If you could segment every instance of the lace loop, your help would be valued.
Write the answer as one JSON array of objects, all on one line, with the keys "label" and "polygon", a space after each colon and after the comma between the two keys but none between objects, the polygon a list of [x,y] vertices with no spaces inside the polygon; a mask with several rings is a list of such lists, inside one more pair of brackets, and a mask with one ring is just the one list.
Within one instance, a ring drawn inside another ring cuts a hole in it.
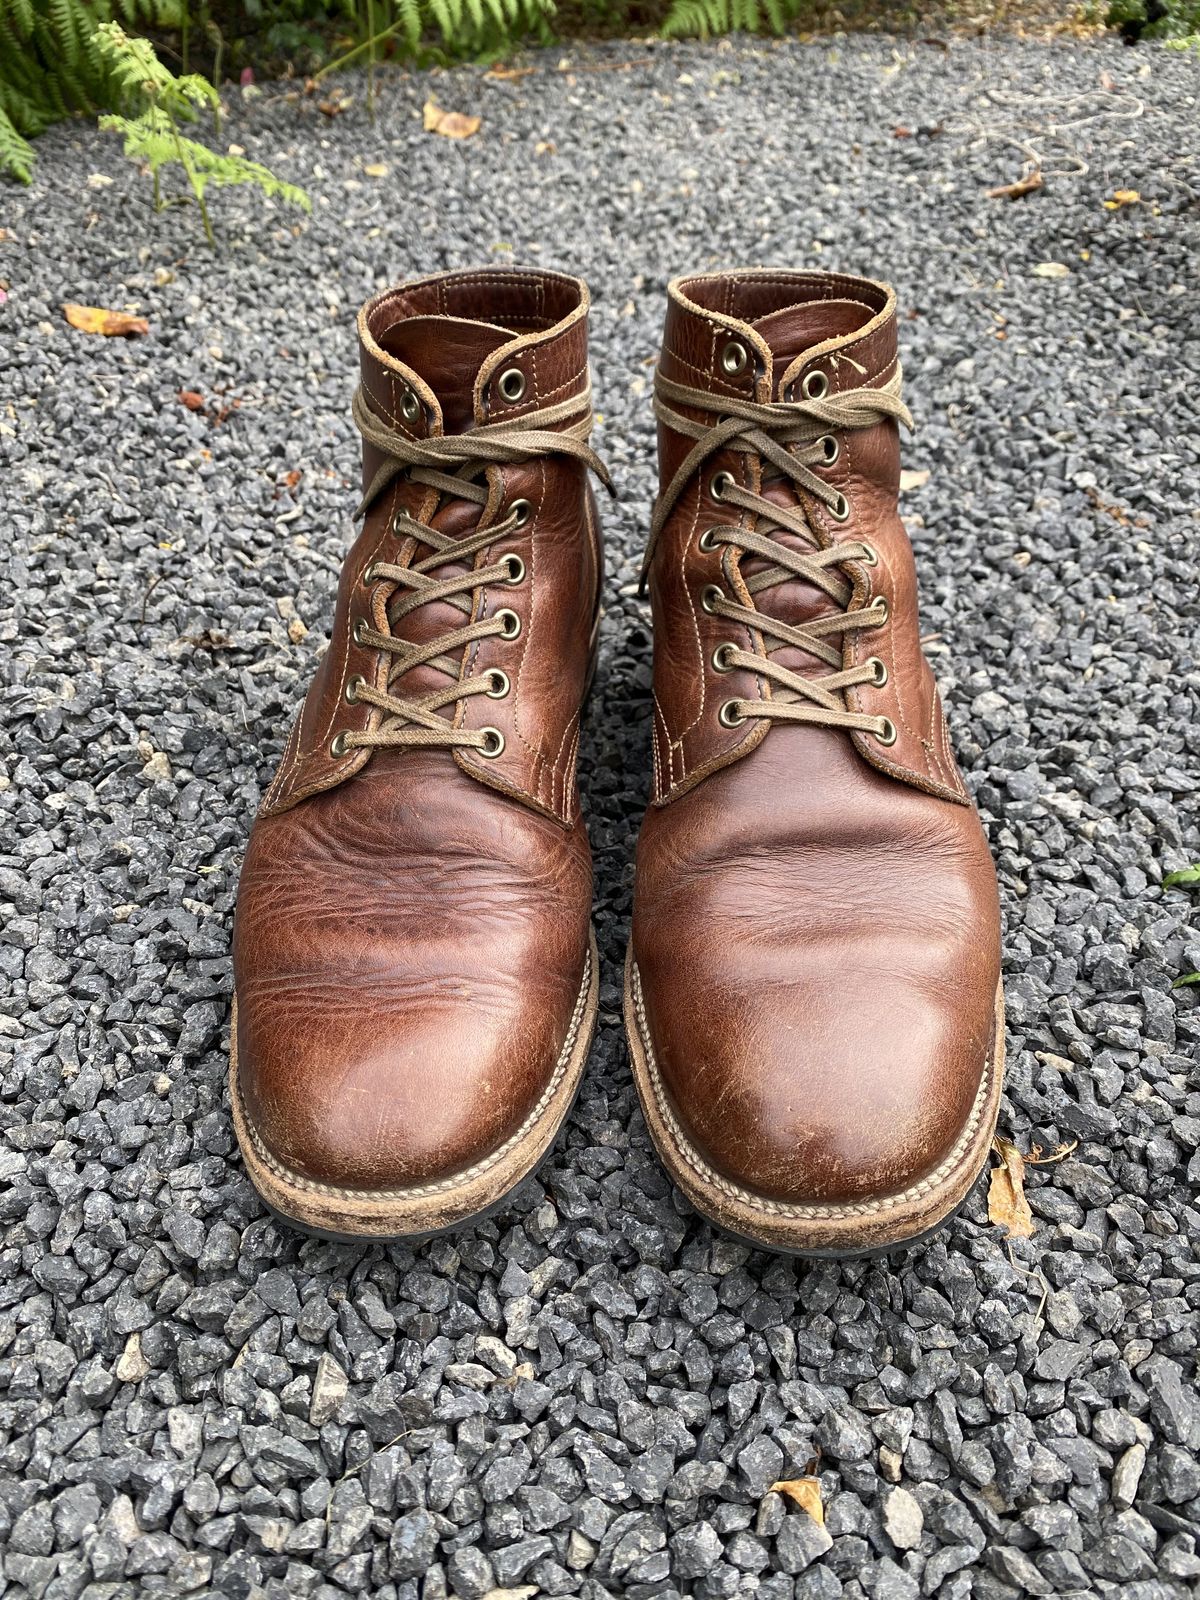
[{"label": "lace loop", "polygon": [[[762,652],[750,652],[730,642],[719,647],[722,672],[743,669],[769,684],[769,699],[729,699],[722,708],[724,725],[734,728],[749,718],[869,731],[883,743],[894,742],[894,728],[889,719],[848,710],[843,694],[850,688],[880,684],[874,660],[845,667],[845,636],[884,625],[890,613],[882,595],[869,606],[850,609],[855,589],[843,571],[847,564],[876,565],[875,548],[859,538],[822,545],[801,507],[780,505],[722,475],[720,503],[757,518],[757,528],[717,523],[702,530],[703,549],[728,545],[762,559],[763,567],[742,577],[750,599],[783,583],[799,580],[823,592],[837,609],[796,626],[729,597],[713,584],[706,588],[702,604],[707,613],[742,627],[764,641]],[[661,529],[694,473],[717,452],[731,450],[760,459],[827,508],[834,521],[846,521],[849,509],[844,495],[812,469],[837,459],[838,449],[830,451],[831,433],[875,426],[888,418],[912,427],[912,417],[900,397],[900,368],[882,388],[866,387],[792,401],[761,403],[678,384],[659,374],[655,386],[655,415],[671,429],[696,441],[656,503],[642,573],[643,589]],[[798,649],[835,670],[817,678],[799,674],[773,658],[780,648]],[[676,407],[718,415],[715,423],[694,420]],[[782,531],[805,541],[800,551],[778,541]]]},{"label": "lace loop", "polygon": [[[516,638],[508,619],[516,614],[505,608],[485,617],[475,616],[480,594],[488,585],[518,583],[509,553],[484,566],[472,566],[473,557],[528,521],[515,504],[499,522],[480,522],[462,537],[451,536],[402,510],[396,514],[392,528],[402,542],[426,546],[428,553],[409,562],[373,560],[363,574],[368,585],[385,584],[393,590],[386,603],[386,632],[364,624],[355,631],[356,642],[391,656],[386,691],[359,681],[353,699],[386,713],[378,728],[337,734],[336,742],[342,755],[355,748],[468,747],[490,756],[499,755],[495,730],[462,728],[442,712],[483,693],[495,698],[495,676],[462,677],[463,651],[485,637]],[[608,470],[587,441],[592,425],[590,386],[577,396],[510,421],[484,425],[461,434],[415,439],[388,426],[371,410],[361,385],[353,400],[353,418],[361,434],[384,458],[354,514],[360,517],[399,474],[436,491],[441,498],[464,500],[484,510],[489,502],[488,487],[474,480],[490,466],[535,461],[554,454],[580,461],[612,491]],[[418,646],[392,631],[420,607],[447,602],[471,620]],[[391,690],[405,674],[426,664],[446,676],[446,684],[415,696],[402,697]],[[438,575],[447,565],[461,569]]]}]

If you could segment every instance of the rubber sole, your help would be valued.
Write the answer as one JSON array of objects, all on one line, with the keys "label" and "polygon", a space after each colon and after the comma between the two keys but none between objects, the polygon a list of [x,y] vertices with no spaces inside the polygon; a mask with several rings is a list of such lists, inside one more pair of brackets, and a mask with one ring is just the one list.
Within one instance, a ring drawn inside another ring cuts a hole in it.
[{"label": "rubber sole", "polygon": [[943,1225],[965,1202],[985,1167],[997,1119],[1003,1076],[1005,1040],[1003,989],[997,986],[993,1038],[976,1100],[951,1152],[935,1171],[904,1191],[867,1201],[839,1204],[791,1204],[762,1196],[723,1177],[689,1140],[675,1112],[657,1066],[640,987],[640,976],[629,945],[625,973],[625,1023],[640,1102],[651,1136],[670,1177],[696,1209],[723,1230],[756,1247],[805,1258],[840,1259],[883,1254],[918,1244]]},{"label": "rubber sole", "polygon": [[546,1090],[522,1126],[501,1147],[463,1172],[426,1184],[407,1188],[362,1190],[323,1184],[290,1170],[273,1155],[247,1115],[238,1080],[236,994],[231,1028],[230,1078],[233,1121],[247,1174],[264,1203],[281,1220],[315,1236],[340,1242],[420,1240],[472,1222],[498,1207],[547,1155],[576,1097],[596,1023],[599,993],[599,958],[593,930],[581,985],[565,1043]]}]

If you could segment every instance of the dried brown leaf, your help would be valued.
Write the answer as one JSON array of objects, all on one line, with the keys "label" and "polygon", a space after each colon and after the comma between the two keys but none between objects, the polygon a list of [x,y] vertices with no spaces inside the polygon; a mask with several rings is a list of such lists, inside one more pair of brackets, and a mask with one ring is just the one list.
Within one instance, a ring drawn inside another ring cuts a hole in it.
[{"label": "dried brown leaf", "polygon": [[196,391],[188,390],[180,390],[177,397],[183,405],[193,412],[201,412],[205,410],[206,403],[202,394]]},{"label": "dried brown leaf", "polygon": [[796,1479],[775,1481],[771,1486],[771,1491],[785,1495],[806,1512],[817,1524],[824,1525],[824,1511],[819,1478],[812,1476],[804,1476]]},{"label": "dried brown leaf", "polygon": [[1021,198],[1044,187],[1044,180],[1040,169],[1035,167],[1029,170],[1019,179],[1011,183],[995,187],[987,191],[987,197],[995,199],[1005,198],[1013,200]]},{"label": "dried brown leaf", "polygon": [[108,337],[123,336],[143,336],[149,333],[149,322],[144,318],[103,308],[67,303],[62,308],[68,324],[81,331]]},{"label": "dried brown leaf", "polygon": [[1078,1139],[1057,1145],[1049,1154],[1044,1154],[1040,1145],[1034,1144],[1029,1154],[1023,1158],[1026,1166],[1039,1166],[1053,1164],[1063,1160],[1078,1148]]},{"label": "dried brown leaf", "polygon": [[481,127],[481,117],[443,110],[431,97],[425,102],[423,110],[423,123],[425,131],[436,133],[444,137],[461,140],[473,136]]},{"label": "dried brown leaf", "polygon": [[1006,1228],[1006,1239],[1031,1237],[1034,1230],[1033,1219],[1024,1190],[1025,1158],[1013,1143],[997,1135],[993,1138],[992,1150],[1000,1159],[1000,1165],[992,1169],[988,1195],[988,1214],[990,1222]]}]

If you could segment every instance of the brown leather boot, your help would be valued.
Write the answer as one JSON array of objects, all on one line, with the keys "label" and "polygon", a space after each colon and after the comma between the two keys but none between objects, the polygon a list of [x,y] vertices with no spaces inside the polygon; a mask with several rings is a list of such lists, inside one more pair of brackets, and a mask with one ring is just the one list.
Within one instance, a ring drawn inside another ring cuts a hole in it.
[{"label": "brown leather boot", "polygon": [[563,1121],[579,1082],[597,1012],[597,951],[590,930],[591,862],[574,781],[581,709],[594,656],[601,554],[588,468],[608,479],[586,440],[591,426],[586,286],[558,273],[489,270],[432,276],[380,294],[360,313],[361,379],[353,414],[363,437],[363,528],[344,564],[330,641],[251,834],[239,892],[234,944],[235,1007],[231,1076],[234,1120],[249,1174],[267,1203],[286,1218],[327,1235],[386,1237],[434,1232],[488,1209],[539,1162]]},{"label": "brown leather boot", "polygon": [[727,1229],[774,1249],[836,1255],[889,1247],[921,1235],[959,1206],[985,1163],[1000,1098],[1003,1035],[997,883],[982,828],[956,767],[933,678],[920,649],[913,553],[897,512],[901,404],[893,291],[873,281],[824,274],[751,272],[693,277],[672,283],[656,389],[662,480],[647,557],[655,630],[653,797],[638,844],[633,931],[627,968],[626,1020],[644,1112],[666,1166],[694,1206]]}]

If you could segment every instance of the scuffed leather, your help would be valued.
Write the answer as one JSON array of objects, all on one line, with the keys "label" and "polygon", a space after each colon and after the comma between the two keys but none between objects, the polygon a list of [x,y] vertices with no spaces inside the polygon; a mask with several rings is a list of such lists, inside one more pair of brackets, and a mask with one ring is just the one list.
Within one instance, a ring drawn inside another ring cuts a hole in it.
[{"label": "scuffed leather", "polygon": [[[891,624],[847,639],[846,662],[878,654],[890,669],[886,687],[857,691],[852,708],[894,719],[899,735],[893,748],[841,729],[757,721],[729,731],[716,721],[721,701],[763,693],[752,672],[716,672],[711,653],[726,638],[755,651],[751,635],[703,612],[699,599],[707,582],[747,600],[736,552],[698,549],[699,532],[730,514],[707,493],[712,475],[723,468],[762,493],[758,464],[732,452],[706,461],[663,530],[650,574],[655,650],[654,791],[638,843],[632,940],[651,1047],[667,1094],[686,1136],[719,1175],[753,1194],[796,1205],[866,1203],[922,1180],[948,1155],[972,1111],[991,1050],[1000,954],[998,891],[985,837],[955,764],[932,676],[920,650],[913,554],[896,510],[900,449],[891,424],[846,435],[831,479],[851,499],[851,521],[829,527],[829,539],[866,539],[879,552],[879,565],[847,568],[859,596],[887,595]],[[764,400],[790,397],[807,371],[819,366],[834,388],[886,382],[896,361],[894,296],[883,284],[831,275],[738,272],[672,284],[662,361],[664,373],[678,381]],[[797,579],[762,593],[761,602],[796,623],[828,606],[828,599]],[[720,372],[720,351],[734,335],[754,356],[742,389]],[[668,483],[690,443],[660,428],[661,480]],[[796,670],[826,670],[792,650],[782,658]],[[822,528],[823,507],[804,503],[815,528]]]},{"label": "scuffed leather", "polygon": [[568,1031],[586,959],[591,893],[590,854],[581,821],[569,828],[474,783],[441,751],[381,751],[355,779],[255,823],[240,883],[235,935],[239,1076],[248,1117],[278,1161],[310,1180],[363,1191],[421,1184],[464,1170],[499,1146],[531,1111],[551,1076]]},{"label": "scuffed leather", "polygon": [[[468,704],[471,724],[501,727],[507,742],[503,757],[489,761],[446,749],[353,749],[339,761],[328,749],[335,732],[371,727],[376,711],[345,700],[346,681],[356,672],[383,687],[388,660],[352,639],[356,620],[383,625],[383,586],[362,583],[369,561],[403,558],[392,524],[398,507],[428,521],[438,493],[398,477],[370,507],[341,574],[330,640],[252,831],[240,884],[234,939],[239,1084],[247,1118],[275,1160],[305,1181],[358,1192],[426,1184],[473,1167],[521,1127],[550,1083],[571,1028],[587,960],[592,874],[575,779],[580,714],[590,668],[602,553],[592,496],[579,463],[555,460],[488,470],[490,516],[521,495],[534,505],[531,519],[496,548],[523,556],[526,578],[483,594],[483,609],[508,605],[523,619],[517,640],[487,639],[467,654],[467,675],[503,667],[513,687],[504,701],[480,695]],[[493,380],[514,363],[528,373],[528,399],[511,412],[583,390],[587,382],[586,287],[558,274],[496,271],[444,275],[389,291],[368,304],[360,317],[363,379],[372,407],[395,429],[437,432],[483,420],[501,400]],[[464,619],[445,603],[418,608],[401,624],[408,639],[427,639]],[[436,516],[449,533],[473,526],[479,507],[451,501]],[[422,401],[415,424],[403,414],[405,385]],[[367,446],[362,481],[370,484],[380,463]],[[409,674],[416,689],[429,665]]]}]

